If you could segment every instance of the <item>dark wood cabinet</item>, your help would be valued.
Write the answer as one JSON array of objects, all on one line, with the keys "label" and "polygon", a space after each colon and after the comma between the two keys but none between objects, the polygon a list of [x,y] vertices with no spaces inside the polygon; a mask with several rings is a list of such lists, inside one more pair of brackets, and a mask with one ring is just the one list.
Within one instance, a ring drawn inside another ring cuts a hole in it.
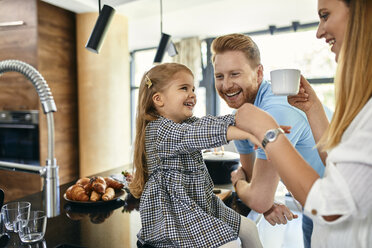
[{"label": "dark wood cabinet", "polygon": [[[37,68],[37,0],[31,0],[27,1],[23,0],[2,0],[0,3],[1,16],[0,14],[0,23],[4,24],[17,21],[23,21],[24,25],[10,26],[6,26],[0,25],[0,60],[13,59],[21,60]],[[11,110],[38,109],[38,102],[37,94],[32,85],[23,76],[18,73],[8,72],[10,73],[4,73],[0,78],[0,109]]]},{"label": "dark wood cabinet", "polygon": [[[76,66],[76,14],[38,0],[0,0],[0,23],[23,21],[24,25],[0,27],[0,60],[15,59],[23,61],[35,67],[41,74],[49,85],[57,106],[57,111],[54,115],[55,125],[55,155],[59,169],[60,183],[66,183],[78,177],[79,170],[78,147],[77,79]],[[40,113],[39,127],[40,131],[40,165],[45,165],[47,154],[47,132],[46,119],[41,107],[37,93],[32,84],[21,73],[7,72],[0,77],[0,110],[31,110],[38,109]],[[42,181],[39,176],[5,171],[0,171],[0,188],[4,188],[6,196],[5,200],[9,201],[40,190]]]}]

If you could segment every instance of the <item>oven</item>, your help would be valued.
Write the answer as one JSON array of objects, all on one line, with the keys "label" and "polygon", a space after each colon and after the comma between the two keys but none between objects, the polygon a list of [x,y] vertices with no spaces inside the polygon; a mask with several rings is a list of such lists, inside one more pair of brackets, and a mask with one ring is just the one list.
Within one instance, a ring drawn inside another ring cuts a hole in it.
[{"label": "oven", "polygon": [[29,110],[25,111],[0,111],[0,160],[3,161],[20,163],[25,164],[40,165],[39,142],[39,111],[35,110]]}]

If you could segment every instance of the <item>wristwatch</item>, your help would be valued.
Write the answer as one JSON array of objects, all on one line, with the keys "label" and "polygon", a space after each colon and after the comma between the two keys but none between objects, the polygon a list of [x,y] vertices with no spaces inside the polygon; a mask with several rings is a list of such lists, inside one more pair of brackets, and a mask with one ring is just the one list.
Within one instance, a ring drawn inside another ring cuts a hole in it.
[{"label": "wristwatch", "polygon": [[277,128],[275,129],[271,129],[266,132],[264,138],[262,142],[262,146],[264,149],[269,142],[274,142],[277,138],[279,134],[284,134],[284,132],[282,128]]}]

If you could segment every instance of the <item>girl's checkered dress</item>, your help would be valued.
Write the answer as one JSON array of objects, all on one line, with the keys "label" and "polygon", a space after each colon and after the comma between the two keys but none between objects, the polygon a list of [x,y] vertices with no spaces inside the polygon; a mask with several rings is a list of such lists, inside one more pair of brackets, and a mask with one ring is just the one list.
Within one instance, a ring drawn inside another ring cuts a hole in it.
[{"label": "girl's checkered dress", "polygon": [[227,143],[226,137],[227,127],[234,124],[234,115],[227,115],[222,117],[208,116],[201,118],[192,117],[180,124],[162,117],[149,123],[146,129],[146,148],[149,177],[141,197],[140,209],[142,228],[138,234],[139,241],[157,247],[217,247],[230,241],[237,239],[240,225],[240,215],[231,209],[225,206],[223,202],[213,194],[213,183],[209,175],[202,157],[201,150],[220,146]]}]

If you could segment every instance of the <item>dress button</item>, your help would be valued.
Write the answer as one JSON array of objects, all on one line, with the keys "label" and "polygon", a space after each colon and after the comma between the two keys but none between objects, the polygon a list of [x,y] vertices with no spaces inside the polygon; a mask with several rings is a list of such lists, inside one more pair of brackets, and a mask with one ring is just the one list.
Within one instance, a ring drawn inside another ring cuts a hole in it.
[{"label": "dress button", "polygon": [[311,212],[312,213],[310,214],[317,215],[317,210],[316,209],[312,209]]}]

